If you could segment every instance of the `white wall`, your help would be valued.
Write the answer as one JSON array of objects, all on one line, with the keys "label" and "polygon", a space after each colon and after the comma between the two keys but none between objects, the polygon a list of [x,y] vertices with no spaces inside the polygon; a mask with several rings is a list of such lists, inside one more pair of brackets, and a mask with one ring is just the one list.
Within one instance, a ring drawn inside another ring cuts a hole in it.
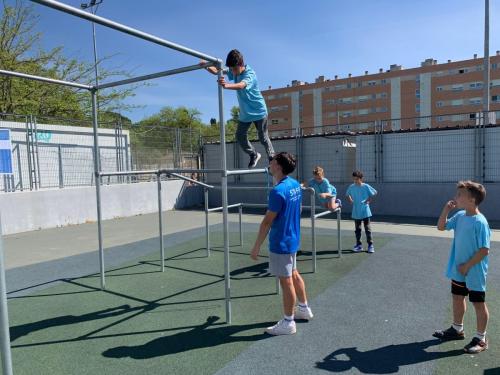
[{"label": "white wall", "polygon": [[[20,192],[0,194],[0,205],[3,235],[27,231],[50,228],[96,221],[96,198],[95,187],[79,187],[77,188],[51,189],[28,192]],[[157,182],[146,182],[133,184],[113,185],[102,185],[102,213],[103,219],[110,219],[157,212]],[[162,181],[162,202],[164,211],[173,209],[179,198],[183,185],[183,181],[179,180]]]}]

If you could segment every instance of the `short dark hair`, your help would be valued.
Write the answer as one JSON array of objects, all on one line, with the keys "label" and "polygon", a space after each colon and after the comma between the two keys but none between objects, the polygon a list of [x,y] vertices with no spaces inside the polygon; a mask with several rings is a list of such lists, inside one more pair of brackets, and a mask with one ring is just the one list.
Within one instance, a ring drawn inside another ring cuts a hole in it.
[{"label": "short dark hair", "polygon": [[244,66],[244,61],[243,56],[239,50],[233,49],[228,54],[226,60],[226,66],[230,68],[240,66]]},{"label": "short dark hair", "polygon": [[296,158],[293,154],[286,152],[279,152],[273,156],[273,160],[277,160],[275,161],[281,166],[283,174],[287,175],[291,173],[295,170],[296,164]]},{"label": "short dark hair", "polygon": [[354,177],[356,177],[360,179],[363,179],[363,173],[361,171],[357,170],[353,172],[352,175]]},{"label": "short dark hair", "polygon": [[475,203],[478,207],[480,204],[484,199],[486,195],[486,191],[483,185],[480,184],[469,180],[465,180],[467,181],[459,181],[457,184],[457,189],[463,189],[467,190],[470,195],[474,198],[475,202]]}]

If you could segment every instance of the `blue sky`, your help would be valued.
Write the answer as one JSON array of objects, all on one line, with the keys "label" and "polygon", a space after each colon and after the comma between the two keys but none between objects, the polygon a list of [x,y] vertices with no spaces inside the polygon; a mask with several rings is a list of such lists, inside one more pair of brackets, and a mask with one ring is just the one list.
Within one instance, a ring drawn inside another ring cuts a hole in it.
[{"label": "blue sky", "polygon": [[[417,66],[425,59],[431,57],[441,62],[471,58],[474,53],[483,56],[484,0],[426,0],[414,1],[364,0],[267,1],[259,0],[223,3],[204,1],[116,0],[104,0],[98,11],[100,15],[225,60],[226,53],[234,47],[242,51],[246,60],[257,72],[261,89],[284,86],[294,79],[312,82],[318,75],[346,77],[348,73],[360,76],[366,70],[372,73],[396,63],[408,68]],[[204,122],[218,115],[216,78],[203,71],[198,71],[154,81],[154,86],[140,88],[130,102],[145,107],[123,114],[137,121],[158,111],[162,107],[183,105],[200,109]],[[100,55],[116,55],[108,65],[133,70],[135,74],[143,74],[197,63],[197,59],[151,44],[103,27],[97,26],[98,51]],[[91,29],[89,22],[34,4],[35,11],[40,15],[39,29],[43,34],[43,44],[48,47],[63,45],[67,54],[88,60],[92,59]],[[500,1],[490,1],[490,54],[500,49]],[[228,113],[231,106],[237,104],[234,91],[225,91],[225,101]],[[81,1],[63,0],[67,4],[78,7]]]}]

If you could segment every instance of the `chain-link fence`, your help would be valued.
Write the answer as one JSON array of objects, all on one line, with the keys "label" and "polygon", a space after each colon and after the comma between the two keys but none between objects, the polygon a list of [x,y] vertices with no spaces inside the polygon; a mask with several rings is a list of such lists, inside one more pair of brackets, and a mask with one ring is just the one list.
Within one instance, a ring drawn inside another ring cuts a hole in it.
[{"label": "chain-link fence", "polygon": [[[12,142],[13,174],[0,177],[0,191],[9,192],[21,190],[35,190],[45,188],[59,188],[81,186],[89,186],[95,184],[94,171],[94,162],[93,129],[90,121],[0,114],[0,128],[10,129]],[[168,168],[199,168],[200,142],[199,130],[169,128],[162,126],[124,126],[119,121],[99,124],[99,153],[102,172],[106,172]],[[103,184],[133,182],[138,179],[120,176],[103,178]]]},{"label": "chain-link fence", "polygon": [[[306,180],[311,177],[312,170],[316,165],[323,166],[327,178],[338,183],[347,183],[352,180],[351,175],[353,170],[362,170],[367,182],[408,183],[434,183],[455,182],[462,179],[472,179],[480,182],[493,183],[500,182],[500,125],[496,124],[496,112],[480,113],[425,117],[348,124],[339,126],[324,127],[321,132],[316,128],[305,128],[294,131],[289,130],[289,136],[280,135],[276,137],[274,131],[270,132],[275,151],[287,151],[296,154],[298,158],[298,165],[294,176],[300,180]],[[204,158],[205,168],[217,168],[220,164],[219,144],[211,139],[204,139]],[[228,144],[228,168],[245,167],[249,157],[242,152],[239,146],[233,142]],[[248,175],[235,182],[264,184],[264,176]],[[263,153],[263,149],[256,137],[250,137],[258,152]]]}]

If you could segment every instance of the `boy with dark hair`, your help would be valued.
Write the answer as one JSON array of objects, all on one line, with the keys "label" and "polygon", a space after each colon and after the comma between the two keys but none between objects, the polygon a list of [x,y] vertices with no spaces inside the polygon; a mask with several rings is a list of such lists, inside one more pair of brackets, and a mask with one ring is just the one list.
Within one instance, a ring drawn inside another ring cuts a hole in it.
[{"label": "boy with dark hair", "polygon": [[361,224],[364,224],[366,238],[368,245],[367,252],[371,254],[375,251],[373,243],[370,221],[372,214],[370,208],[370,204],[372,197],[376,195],[377,191],[372,187],[370,185],[363,182],[363,173],[359,170],[353,172],[353,184],[350,185],[346,193],[347,199],[353,206],[352,213],[351,215],[355,222],[355,228],[356,244],[353,248],[353,252],[359,252],[363,250],[361,239]]},{"label": "boy with dark hair", "polygon": [[[274,154],[274,150],[268,134],[268,114],[266,104],[259,88],[255,71],[248,65],[244,63],[243,55],[237,50],[233,49],[228,54],[226,60],[226,65],[228,69],[224,71],[230,81],[234,81],[234,83],[229,83],[223,78],[219,79],[219,83],[224,89],[236,90],[240,111],[236,134],[236,138],[243,151],[250,156],[250,161],[247,168],[254,168],[262,156],[258,153],[248,139],[248,131],[253,122],[257,130],[260,143],[264,146],[269,160],[271,160]],[[208,66],[207,70],[213,74],[218,74],[217,68]]]},{"label": "boy with dark hair", "polygon": [[[446,203],[439,218],[437,226],[439,231],[454,230],[454,235],[446,275],[451,281],[451,286],[453,313],[453,322],[451,327],[445,330],[436,331],[432,336],[445,340],[465,340],[463,321],[466,309],[465,297],[469,295],[469,301],[473,304],[477,319],[477,331],[469,344],[464,347],[465,352],[473,354],[481,352],[488,348],[488,342],[486,338],[486,330],[489,317],[489,313],[485,301],[486,282],[488,267],[488,259],[491,232],[487,220],[480,212],[478,206],[485,199],[486,191],[482,185],[471,181],[460,181],[457,185],[457,192],[455,198]],[[447,219],[449,212],[456,208],[461,209],[455,215]]]},{"label": "boy with dark hair", "polygon": [[[294,156],[285,152],[280,152],[274,156],[270,163],[269,170],[277,182],[269,194],[268,209],[260,226],[257,238],[249,256],[257,261],[261,246],[270,231],[269,238],[269,271],[279,279],[283,294],[284,318],[275,325],[266,329],[266,332],[272,335],[284,335],[296,333],[296,325],[294,319],[302,319],[309,320],[313,318],[313,314],[307,303],[306,291],[304,282],[296,267],[296,254],[300,245],[300,222],[302,191],[300,184],[294,179],[288,176],[295,170],[296,160]],[[298,299],[298,306],[295,311],[295,304]]]}]

